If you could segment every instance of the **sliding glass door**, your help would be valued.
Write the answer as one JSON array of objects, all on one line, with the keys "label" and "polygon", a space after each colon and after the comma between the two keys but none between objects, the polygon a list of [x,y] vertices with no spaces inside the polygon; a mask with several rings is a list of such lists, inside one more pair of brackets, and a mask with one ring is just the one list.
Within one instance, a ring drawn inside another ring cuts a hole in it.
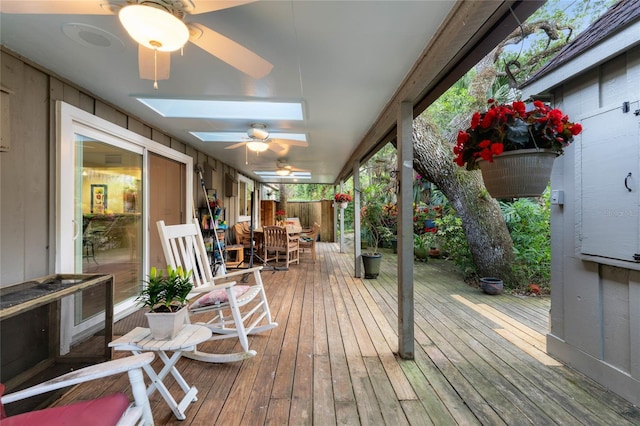
[{"label": "sliding glass door", "polygon": [[[166,158],[181,165],[177,169],[184,177],[176,180],[185,186],[172,207],[180,211],[179,218],[192,203],[191,188],[193,183],[192,158],[63,103],[58,103],[57,173],[56,250],[56,273],[110,274],[114,276],[114,301],[116,318],[135,309],[135,300],[143,285],[143,280],[149,269],[149,230],[157,233],[155,223],[149,224],[149,160],[150,156]],[[79,293],[62,301],[61,318],[61,353],[66,353],[73,344],[93,334],[104,321],[104,289]],[[162,192],[157,182],[154,186],[156,193]],[[156,176],[158,182],[161,176]]]}]

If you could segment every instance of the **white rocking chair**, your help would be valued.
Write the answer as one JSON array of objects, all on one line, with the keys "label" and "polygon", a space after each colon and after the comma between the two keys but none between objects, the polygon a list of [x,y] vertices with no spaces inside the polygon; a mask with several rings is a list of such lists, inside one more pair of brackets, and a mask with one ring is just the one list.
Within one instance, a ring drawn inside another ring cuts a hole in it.
[{"label": "white rocking chair", "polygon": [[[189,307],[190,314],[198,314],[206,312],[213,312],[213,317],[207,321],[199,324],[208,327],[214,334],[210,340],[215,340],[238,337],[244,352],[225,354],[216,354],[197,351],[183,353],[185,357],[202,361],[219,363],[240,361],[256,355],[256,351],[250,350],[247,335],[262,332],[276,327],[277,323],[273,322],[260,273],[262,266],[235,271],[224,275],[214,277],[199,226],[195,223],[165,226],[164,221],[158,221],[157,224],[167,264],[174,268],[180,266],[184,269],[193,271],[193,289],[189,297],[200,296]],[[238,285],[233,279],[247,277],[251,274],[255,282],[251,285]]]},{"label": "white rocking chair", "polygon": [[45,424],[55,419],[58,424],[96,424],[98,418],[104,423],[109,419],[117,420],[117,426],[132,425],[153,425],[153,420],[142,371],[142,367],[150,363],[154,358],[154,354],[150,352],[131,356],[90,366],[68,373],[45,382],[1,397],[0,406],[63,388],[112,375],[128,372],[135,404],[128,405],[127,397],[123,394],[118,393],[93,400],[83,401],[66,406],[52,407],[8,417],[0,420],[0,424],[23,425]]}]

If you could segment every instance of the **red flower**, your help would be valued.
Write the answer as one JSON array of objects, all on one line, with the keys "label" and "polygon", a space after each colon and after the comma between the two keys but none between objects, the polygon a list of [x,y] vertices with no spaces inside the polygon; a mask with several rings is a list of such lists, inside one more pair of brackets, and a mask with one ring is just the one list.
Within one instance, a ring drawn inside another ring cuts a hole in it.
[{"label": "red flower", "polygon": [[573,136],[575,136],[581,133],[582,131],[582,127],[580,123],[576,123],[572,126],[570,127],[570,131]]},{"label": "red flower", "polygon": [[458,132],[455,145],[453,151],[455,163],[470,170],[477,168],[477,161],[481,160],[492,161],[494,156],[510,151],[535,148],[547,149],[562,154],[564,148],[570,145],[575,135],[581,133],[583,127],[578,123],[571,123],[569,119],[560,109],[547,107],[542,101],[537,100],[533,102],[533,109],[527,110],[527,105],[521,101],[515,101],[509,104],[497,104],[494,99],[489,99],[487,112],[473,112],[469,128]]},{"label": "red flower", "polygon": [[490,148],[493,155],[498,155],[502,154],[504,149],[504,145],[501,143],[493,143]]},{"label": "red flower", "polygon": [[470,127],[472,128],[470,129],[475,129],[478,125],[480,122],[481,117],[480,113],[476,112],[475,112],[472,117]]}]

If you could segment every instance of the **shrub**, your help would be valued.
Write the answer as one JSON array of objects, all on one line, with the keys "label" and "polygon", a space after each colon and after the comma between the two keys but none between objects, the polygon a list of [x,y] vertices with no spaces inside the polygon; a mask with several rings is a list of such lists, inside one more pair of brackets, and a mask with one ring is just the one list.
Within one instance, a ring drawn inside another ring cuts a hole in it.
[{"label": "shrub", "polygon": [[501,209],[514,244],[515,260],[513,267],[513,271],[516,281],[515,286],[519,288],[527,288],[529,284],[534,283],[548,288],[550,280],[550,266],[551,262],[550,241],[550,222],[549,187],[539,200],[522,198],[510,203],[500,202]]},{"label": "shrub", "polygon": [[465,277],[475,275],[477,270],[469,249],[466,236],[462,227],[462,222],[452,209],[447,208],[441,218],[436,219],[438,241],[440,242],[440,249],[459,269]]}]

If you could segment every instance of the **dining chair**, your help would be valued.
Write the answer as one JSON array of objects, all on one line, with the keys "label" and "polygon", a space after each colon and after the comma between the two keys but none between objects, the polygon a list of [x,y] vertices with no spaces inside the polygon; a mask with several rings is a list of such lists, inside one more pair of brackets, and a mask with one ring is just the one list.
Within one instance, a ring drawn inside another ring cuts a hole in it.
[{"label": "dining chair", "polygon": [[310,248],[313,262],[314,264],[316,260],[316,243],[320,230],[320,226],[318,223],[314,223],[311,232],[303,233],[300,236],[299,247],[302,252]]},{"label": "dining chair", "polygon": [[295,235],[288,233],[286,227],[274,226],[263,226],[263,260],[267,263],[271,260],[280,261],[281,254],[285,262],[285,267],[288,268],[291,263],[299,264],[299,235]]}]

